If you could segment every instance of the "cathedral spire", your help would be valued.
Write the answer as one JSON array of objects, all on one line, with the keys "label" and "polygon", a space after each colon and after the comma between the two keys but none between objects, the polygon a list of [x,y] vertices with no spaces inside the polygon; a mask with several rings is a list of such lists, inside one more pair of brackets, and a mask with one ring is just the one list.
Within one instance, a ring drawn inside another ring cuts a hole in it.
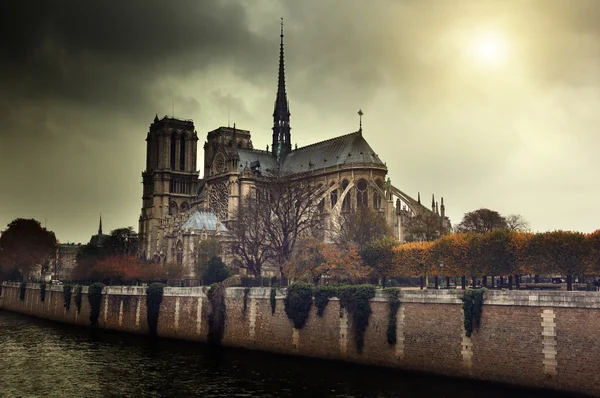
[{"label": "cathedral spire", "polygon": [[281,146],[280,153],[282,159],[287,153],[291,152],[290,116],[289,105],[287,98],[285,83],[284,47],[283,38],[284,38],[283,25],[283,17],[281,19],[280,48],[278,78],[278,85],[273,117],[274,117],[273,131],[272,150],[273,156],[277,156],[279,146]]},{"label": "cathedral spire", "polygon": [[99,228],[98,231],[98,235],[102,235],[102,217],[100,212]]}]

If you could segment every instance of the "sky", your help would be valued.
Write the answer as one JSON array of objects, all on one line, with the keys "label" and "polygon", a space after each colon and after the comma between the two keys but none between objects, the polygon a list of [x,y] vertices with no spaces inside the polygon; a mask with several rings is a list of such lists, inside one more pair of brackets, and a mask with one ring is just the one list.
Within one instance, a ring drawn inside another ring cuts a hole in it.
[{"label": "sky", "polygon": [[387,166],[393,185],[416,198],[418,191],[425,203],[443,196],[448,217],[457,225],[465,213],[484,207],[506,214],[519,213],[530,223],[533,232],[560,229],[590,232],[599,228],[600,108],[600,0],[302,0],[212,1],[208,0],[30,1],[6,0],[1,2],[0,120],[0,230],[16,217],[35,218],[55,232],[61,242],[86,242],[97,231],[100,212],[105,232],[128,225],[137,228],[141,207],[141,173],[145,165],[146,135],[155,115],[193,119],[199,138],[198,165],[202,165],[202,139],[208,131],[230,123],[251,131],[255,148],[265,148],[271,141],[272,114],[276,91],[280,17],[285,21],[285,63],[293,142],[301,146],[358,130],[358,109],[363,111],[363,135]]}]

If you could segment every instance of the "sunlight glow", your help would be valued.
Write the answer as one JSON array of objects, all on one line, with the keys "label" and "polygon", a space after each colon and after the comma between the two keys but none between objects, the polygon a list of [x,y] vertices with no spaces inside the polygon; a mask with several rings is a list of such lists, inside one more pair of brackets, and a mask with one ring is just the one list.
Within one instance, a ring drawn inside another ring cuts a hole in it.
[{"label": "sunlight glow", "polygon": [[507,46],[506,41],[503,36],[497,33],[489,32],[477,34],[473,43],[472,51],[475,59],[481,63],[490,66],[499,66],[506,60]]}]

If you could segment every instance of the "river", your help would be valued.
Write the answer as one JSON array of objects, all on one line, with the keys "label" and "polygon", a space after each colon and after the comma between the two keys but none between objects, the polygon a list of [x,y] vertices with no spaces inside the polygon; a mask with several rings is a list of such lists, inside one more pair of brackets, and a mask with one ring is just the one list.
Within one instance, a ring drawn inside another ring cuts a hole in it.
[{"label": "river", "polygon": [[447,378],[408,374],[392,370],[350,365],[334,362],[311,360],[232,349],[212,350],[202,344],[160,339],[152,340],[146,337],[60,324],[0,310],[0,397],[171,397],[431,397],[462,398],[470,396],[525,398],[550,397],[548,393],[525,391],[489,384]]}]

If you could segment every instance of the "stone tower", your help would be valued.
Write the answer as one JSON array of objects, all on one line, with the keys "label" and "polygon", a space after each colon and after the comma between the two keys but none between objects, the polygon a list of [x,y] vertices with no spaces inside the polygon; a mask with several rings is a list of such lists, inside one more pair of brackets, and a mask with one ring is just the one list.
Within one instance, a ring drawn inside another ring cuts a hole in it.
[{"label": "stone tower", "polygon": [[143,181],[143,203],[139,223],[139,232],[145,251],[144,256],[149,259],[153,257],[162,240],[160,225],[161,221],[169,217],[175,217],[177,213],[189,210],[192,200],[197,195],[199,173],[196,169],[197,143],[198,138],[192,121],[165,117],[160,120],[156,116],[150,127],[147,137],[146,170],[142,173]]},{"label": "stone tower", "polygon": [[272,153],[279,165],[286,155],[292,151],[289,103],[287,97],[285,83],[284,53],[283,38],[283,17],[281,24],[280,45],[279,66],[278,79],[278,88],[275,103],[273,117]]}]

